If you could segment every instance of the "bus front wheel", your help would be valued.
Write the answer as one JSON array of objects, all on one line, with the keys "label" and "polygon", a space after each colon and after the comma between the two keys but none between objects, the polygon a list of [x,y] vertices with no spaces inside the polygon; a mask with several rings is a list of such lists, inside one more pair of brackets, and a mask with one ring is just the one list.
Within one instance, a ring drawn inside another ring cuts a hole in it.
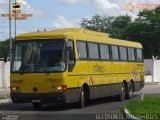
[{"label": "bus front wheel", "polygon": [[83,88],[82,88],[80,93],[80,97],[78,105],[80,108],[83,108],[85,104],[85,92]]}]

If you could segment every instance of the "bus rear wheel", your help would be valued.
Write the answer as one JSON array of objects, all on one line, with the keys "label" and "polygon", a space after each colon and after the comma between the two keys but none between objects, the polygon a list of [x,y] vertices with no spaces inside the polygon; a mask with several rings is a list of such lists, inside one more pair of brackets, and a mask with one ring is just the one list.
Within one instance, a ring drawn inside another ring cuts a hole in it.
[{"label": "bus rear wheel", "polygon": [[129,89],[128,89],[126,98],[129,99],[131,99],[133,96],[133,83],[130,83]]},{"label": "bus rear wheel", "polygon": [[121,84],[120,94],[116,97],[118,97],[118,100],[123,101],[125,99],[126,93],[126,89],[124,83]]},{"label": "bus rear wheel", "polygon": [[34,109],[40,109],[42,105],[42,103],[32,103]]}]

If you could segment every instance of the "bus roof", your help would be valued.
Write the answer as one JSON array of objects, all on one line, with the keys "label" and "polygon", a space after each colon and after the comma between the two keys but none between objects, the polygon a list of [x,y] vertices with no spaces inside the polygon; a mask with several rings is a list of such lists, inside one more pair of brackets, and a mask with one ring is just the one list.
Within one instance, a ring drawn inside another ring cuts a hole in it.
[{"label": "bus roof", "polygon": [[36,32],[21,34],[16,37],[17,40],[34,40],[51,39],[55,38],[53,39],[58,39],[65,38],[67,36],[68,39],[72,39],[73,37],[77,39],[78,40],[83,40],[93,42],[98,42],[112,44],[120,45],[125,46],[129,46],[133,47],[142,48],[142,45],[140,43],[136,42],[134,42],[123,40],[118,39],[110,38],[108,34],[100,32],[93,31],[80,28],[65,28],[63,29],[59,29],[50,31]]}]

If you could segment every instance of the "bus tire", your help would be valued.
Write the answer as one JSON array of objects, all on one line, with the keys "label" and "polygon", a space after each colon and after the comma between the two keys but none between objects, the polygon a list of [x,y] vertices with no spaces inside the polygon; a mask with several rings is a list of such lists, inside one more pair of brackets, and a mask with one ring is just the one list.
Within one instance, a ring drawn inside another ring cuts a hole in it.
[{"label": "bus tire", "polygon": [[125,84],[123,82],[121,85],[120,94],[117,96],[119,101],[123,101],[124,100],[126,95],[126,91]]},{"label": "bus tire", "polygon": [[42,103],[32,103],[34,109],[40,109],[42,105]]},{"label": "bus tire", "polygon": [[82,88],[80,94],[80,98],[78,103],[78,107],[81,108],[83,108],[85,105],[85,91],[83,87]]},{"label": "bus tire", "polygon": [[133,84],[131,82],[130,85],[128,89],[126,98],[129,99],[131,99],[133,96]]}]

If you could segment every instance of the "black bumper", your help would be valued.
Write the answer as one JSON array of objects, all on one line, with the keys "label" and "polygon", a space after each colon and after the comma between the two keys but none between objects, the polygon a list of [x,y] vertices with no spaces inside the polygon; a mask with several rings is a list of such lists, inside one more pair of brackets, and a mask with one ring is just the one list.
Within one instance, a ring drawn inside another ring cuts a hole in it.
[{"label": "black bumper", "polygon": [[11,92],[11,98],[13,103],[30,103],[34,101],[41,101],[41,103],[69,103],[78,102],[80,95],[81,94],[77,94],[74,89],[72,90],[67,91],[69,92],[65,92],[51,93],[25,93]]},{"label": "black bumper", "polygon": [[34,101],[35,100],[39,100],[43,103],[66,103],[67,99],[66,101],[66,93],[13,93],[12,91],[11,96],[11,98],[13,103],[30,103]]}]

